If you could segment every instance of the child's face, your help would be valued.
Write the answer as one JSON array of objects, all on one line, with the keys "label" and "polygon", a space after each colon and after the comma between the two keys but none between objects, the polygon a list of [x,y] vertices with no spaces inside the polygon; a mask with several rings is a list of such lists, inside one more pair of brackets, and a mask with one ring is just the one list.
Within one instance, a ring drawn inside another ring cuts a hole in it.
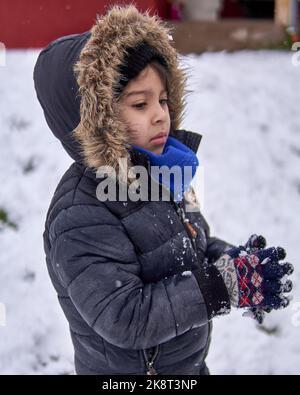
[{"label": "child's face", "polygon": [[[166,88],[163,83],[159,74],[154,67],[150,64],[135,78],[131,80],[125,87],[122,97],[119,102],[121,120],[127,124],[129,128],[130,138],[130,143],[141,147],[157,154],[161,154],[169,134],[170,128],[170,118],[167,99],[168,99]],[[153,140],[153,137],[160,133],[166,134],[162,139]],[[132,93],[137,91],[146,91],[143,93]]]}]

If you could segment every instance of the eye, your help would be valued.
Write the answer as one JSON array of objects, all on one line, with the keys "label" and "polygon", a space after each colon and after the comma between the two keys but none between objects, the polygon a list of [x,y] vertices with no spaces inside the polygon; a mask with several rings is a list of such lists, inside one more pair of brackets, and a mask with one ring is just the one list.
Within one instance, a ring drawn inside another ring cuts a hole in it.
[{"label": "eye", "polygon": [[146,104],[147,103],[138,103],[138,104],[131,106],[138,109],[142,109]]},{"label": "eye", "polygon": [[[132,106],[134,108],[138,108],[136,109],[141,110],[148,104],[144,102],[143,103],[139,103]],[[160,103],[167,104],[169,100],[167,99],[164,99],[160,100]]]},{"label": "eye", "polygon": [[169,100],[167,99],[162,99],[161,102],[165,102],[165,104],[168,104]]}]

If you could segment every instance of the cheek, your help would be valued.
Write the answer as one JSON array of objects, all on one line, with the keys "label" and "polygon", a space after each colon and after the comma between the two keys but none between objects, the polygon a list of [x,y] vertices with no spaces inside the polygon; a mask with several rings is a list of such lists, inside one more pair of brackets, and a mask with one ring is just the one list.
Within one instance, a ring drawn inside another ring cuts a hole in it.
[{"label": "cheek", "polygon": [[170,112],[168,107],[167,112],[167,123],[170,124],[171,123]]},{"label": "cheek", "polygon": [[137,111],[133,111],[129,113],[128,114],[128,118],[130,125],[131,125],[135,128],[139,127],[140,128],[147,128],[148,122],[147,118],[144,114],[140,113]]},{"label": "cheek", "polygon": [[122,118],[125,123],[130,127],[133,128],[137,125],[141,124],[142,120],[142,119],[136,111],[130,108],[126,108],[125,111],[122,112]]},{"label": "cheek", "polygon": [[137,143],[135,144],[140,145],[147,141],[147,132],[149,128],[147,124],[147,120],[143,117],[138,114],[134,113],[127,112],[126,117],[126,122],[129,128],[129,133],[131,137],[132,142]]}]

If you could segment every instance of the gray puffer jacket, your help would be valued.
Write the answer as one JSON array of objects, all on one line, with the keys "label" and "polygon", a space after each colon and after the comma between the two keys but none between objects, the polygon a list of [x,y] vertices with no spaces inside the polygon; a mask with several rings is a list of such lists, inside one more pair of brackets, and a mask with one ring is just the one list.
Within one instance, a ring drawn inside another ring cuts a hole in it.
[{"label": "gray puffer jacket", "polygon": [[[40,53],[34,71],[35,88],[49,126],[74,161],[57,186],[47,214],[44,235],[44,245],[48,270],[62,309],[68,321],[75,352],[75,366],[77,374],[176,374],[207,374],[205,362],[210,340],[212,318],[230,309],[229,297],[221,276],[212,264],[230,244],[210,236],[208,225],[200,211],[186,212],[186,205],[192,201],[188,196],[179,204],[173,201],[99,201],[96,196],[97,185],[102,180],[96,177],[95,168],[103,162],[111,164],[122,154],[123,145],[118,144],[125,134],[108,139],[105,133],[112,133],[113,125],[105,118],[99,118],[99,107],[106,104],[105,115],[109,114],[109,105],[99,101],[97,112],[87,111],[87,105],[92,106],[86,84],[93,84],[94,80],[83,73],[95,73],[95,66],[102,77],[105,71],[93,61],[93,56],[98,56],[94,42],[104,30],[107,35],[108,17],[98,21],[92,32],[63,37],[53,42]],[[130,38],[135,25],[140,27],[143,21],[149,42],[163,52],[169,52],[171,66],[175,68],[175,55],[169,44],[167,34],[156,20],[154,28],[149,16],[142,18],[132,5],[127,14],[124,26],[129,23],[131,27],[130,32],[119,32],[123,40]],[[170,134],[197,153],[202,135],[177,128],[179,118],[178,101],[173,112]],[[143,154],[133,149],[126,149],[130,165],[139,165],[147,167],[149,163]],[[121,30],[124,17],[116,7],[110,15]],[[184,221],[184,215],[189,219],[197,233],[194,237],[190,235]],[[123,43],[107,45],[102,51],[116,49],[120,57]],[[174,69],[173,78],[180,93],[180,71]],[[76,81],[72,66],[79,58],[81,63],[78,67],[79,74]],[[157,41],[157,35],[151,36],[151,30],[161,28],[161,40]],[[97,101],[108,91],[102,91],[97,95],[93,89]],[[81,92],[80,100],[77,94],[78,84]],[[89,134],[93,126],[97,133]],[[111,67],[116,70],[111,57]],[[87,62],[93,63],[91,71]],[[72,132],[77,127],[75,138]],[[110,55],[103,53],[103,59]]]}]

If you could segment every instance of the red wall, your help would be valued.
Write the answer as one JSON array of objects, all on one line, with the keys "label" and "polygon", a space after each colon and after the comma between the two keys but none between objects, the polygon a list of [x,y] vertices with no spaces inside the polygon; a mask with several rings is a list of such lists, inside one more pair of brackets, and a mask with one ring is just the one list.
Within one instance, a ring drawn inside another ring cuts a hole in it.
[{"label": "red wall", "polygon": [[121,0],[110,1],[100,0],[0,0],[0,41],[8,48],[26,48],[35,47],[40,48],[45,46],[52,40],[64,35],[78,33],[88,30],[94,24],[97,14],[101,15],[105,13],[108,6],[115,3],[122,4],[134,3],[141,12],[150,9],[152,14],[156,13],[163,18],[168,18],[168,8],[167,1],[163,0],[135,0],[131,1]]}]

